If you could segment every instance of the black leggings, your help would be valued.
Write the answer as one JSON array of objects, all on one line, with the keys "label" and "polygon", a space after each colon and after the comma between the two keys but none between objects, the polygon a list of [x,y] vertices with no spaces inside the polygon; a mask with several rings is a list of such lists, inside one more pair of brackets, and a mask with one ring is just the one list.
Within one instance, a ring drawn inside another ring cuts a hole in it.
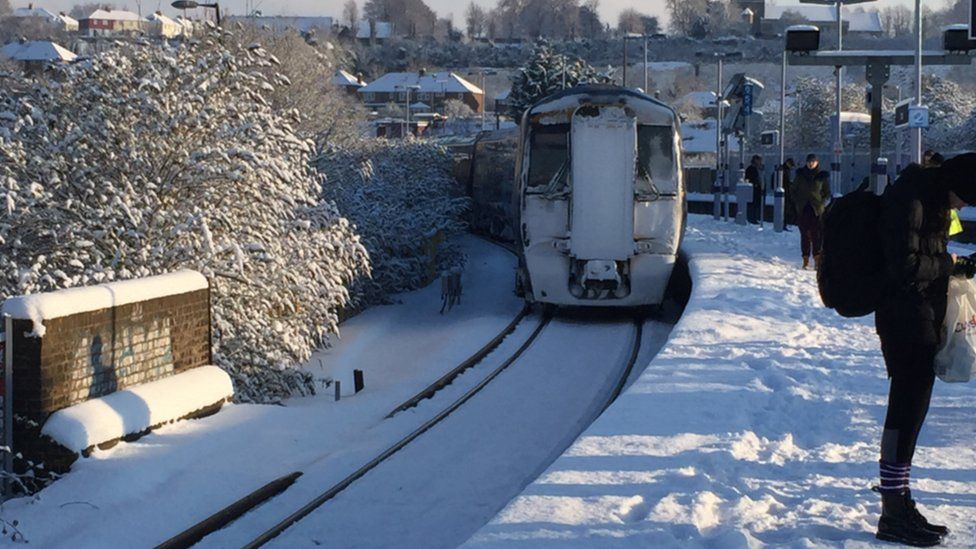
[{"label": "black leggings", "polygon": [[890,356],[894,353],[886,353],[886,360],[906,361],[901,367],[889,368],[896,374],[891,377],[887,411],[881,448],[881,460],[891,463],[910,463],[914,455],[918,436],[928,411],[935,377],[933,364],[934,352],[930,350],[915,349],[915,351],[896,356]]}]

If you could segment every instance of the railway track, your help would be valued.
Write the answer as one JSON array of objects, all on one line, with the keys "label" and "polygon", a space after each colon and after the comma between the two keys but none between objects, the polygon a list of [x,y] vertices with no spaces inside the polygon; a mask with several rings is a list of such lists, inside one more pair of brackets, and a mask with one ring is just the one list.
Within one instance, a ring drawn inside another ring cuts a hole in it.
[{"label": "railway track", "polygon": [[[532,316],[528,309],[523,309],[501,332],[474,354],[420,392],[393,409],[387,417],[411,408],[423,401],[434,397],[465,371],[475,366],[492,352],[528,318],[536,318],[536,324],[526,339],[497,366],[461,395],[435,415],[356,470],[309,501],[304,505],[246,544],[245,548],[261,547],[344,491],[372,470],[388,460],[398,452],[448,417],[481,391],[504,371],[514,364],[537,339],[552,319],[551,315]],[[159,545],[156,549],[171,549],[191,547],[208,535],[226,527],[249,512],[286,490],[303,473],[296,471],[277,479],[224,508]],[[632,373],[640,352],[642,341],[643,319],[634,321],[634,335],[631,349],[624,364],[620,368],[612,390],[599,411],[605,410],[621,393]]]},{"label": "railway track", "polygon": [[[520,357],[551,320],[551,315],[542,315],[528,339],[494,370],[450,405],[356,471],[275,526],[278,532],[297,521],[336,495],[369,471],[454,412]],[[272,481],[158,545],[156,549],[177,549],[191,547],[208,535],[228,526],[243,515],[284,491],[302,475],[302,471],[295,471]],[[510,323],[480,349],[418,393],[397,406],[387,414],[386,419],[416,406],[423,400],[432,398],[439,392],[450,385],[459,376],[482,361],[502,344],[531,314],[530,307],[525,307],[514,317]]]}]

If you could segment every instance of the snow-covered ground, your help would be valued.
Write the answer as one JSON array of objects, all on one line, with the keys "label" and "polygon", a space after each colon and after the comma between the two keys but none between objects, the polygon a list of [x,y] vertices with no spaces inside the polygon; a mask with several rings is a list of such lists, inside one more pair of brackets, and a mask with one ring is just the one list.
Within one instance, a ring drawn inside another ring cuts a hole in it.
[{"label": "snow-covered ground", "polygon": [[460,307],[440,316],[440,284],[400,296],[400,304],[373,308],[345,323],[336,346],[315,356],[307,367],[318,377],[338,377],[351,389],[351,369],[365,371],[366,391],[334,403],[330,387],[315,397],[290,400],[284,406],[230,405],[213,417],[166,426],[135,442],[122,444],[77,461],[68,475],[40,493],[39,500],[19,499],[4,504],[3,518],[15,521],[33,547],[152,547],[275,478],[299,469],[309,472],[281,498],[268,507],[289,513],[301,499],[355,470],[381,448],[415,428],[424,418],[408,413],[383,422],[385,414],[481,347],[511,321],[522,305],[512,292],[515,257],[495,246],[471,237],[463,241],[470,263],[463,277],[464,293]]},{"label": "snow-covered ground", "polygon": [[[691,215],[685,243],[695,284],[691,301],[668,343],[634,384],[566,452],[466,544],[470,547],[644,547],[871,546],[880,502],[870,485],[876,483],[879,438],[885,408],[887,384],[872,317],[846,321],[820,305],[813,271],[799,271],[798,232],[778,234]],[[914,491],[924,511],[953,528],[946,545],[968,548],[976,543],[976,393],[973,386],[937,384],[930,414],[921,436],[913,469]]]}]

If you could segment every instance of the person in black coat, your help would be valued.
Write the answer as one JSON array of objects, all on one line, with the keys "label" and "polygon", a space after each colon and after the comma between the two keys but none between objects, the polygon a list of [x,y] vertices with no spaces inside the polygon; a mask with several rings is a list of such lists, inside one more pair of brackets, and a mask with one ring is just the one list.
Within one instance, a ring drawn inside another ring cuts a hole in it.
[{"label": "person in black coat", "polygon": [[752,185],[753,190],[752,197],[752,202],[748,205],[747,214],[747,219],[749,223],[758,224],[760,218],[762,205],[761,204],[763,188],[761,173],[763,166],[762,156],[754,155],[751,159],[750,165],[745,169],[745,180]]},{"label": "person in black coat", "polygon": [[806,165],[797,170],[796,175],[791,184],[791,198],[797,217],[797,225],[800,230],[801,242],[802,268],[807,269],[810,265],[810,256],[819,264],[822,247],[822,235],[821,218],[831,197],[829,174],[820,169],[819,160],[815,154],[809,154],[806,159]]},{"label": "person in black coat", "polygon": [[890,382],[888,405],[881,444],[880,471],[881,475],[882,513],[877,533],[879,539],[921,546],[937,545],[948,531],[945,527],[929,523],[916,508],[909,489],[909,475],[917,439],[928,410],[934,382],[934,359],[944,337],[942,326],[946,312],[949,276],[961,273],[971,278],[976,271],[976,262],[971,258],[957,258],[947,252],[950,209],[976,203],[976,154],[970,153],[949,160],[940,168],[923,168],[915,164],[907,167],[882,197],[879,230],[885,265],[881,282],[884,295],[874,317]]},{"label": "person in black coat", "polygon": [[791,158],[787,158],[782,167],[783,175],[784,203],[784,230],[789,230],[788,227],[797,223],[797,217],[795,207],[792,200],[792,180],[793,176],[792,172],[795,167],[795,161]]}]

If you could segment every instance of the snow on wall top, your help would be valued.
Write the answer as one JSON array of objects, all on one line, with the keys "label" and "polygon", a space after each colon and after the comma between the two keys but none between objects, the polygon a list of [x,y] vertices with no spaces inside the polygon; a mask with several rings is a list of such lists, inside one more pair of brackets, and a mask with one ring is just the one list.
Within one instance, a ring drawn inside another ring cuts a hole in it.
[{"label": "snow on wall top", "polygon": [[54,413],[43,426],[42,433],[50,437],[69,450],[80,452],[95,445],[143,431],[151,427],[184,417],[233,396],[233,386],[229,375],[216,366],[202,366],[159,380],[133,387],[68,407]]},{"label": "snow on wall top", "polygon": [[34,330],[31,335],[42,338],[45,331],[42,321],[67,316],[79,313],[97,310],[204,289],[208,287],[208,281],[200,272],[189,270],[182,270],[162,275],[93,286],[66,289],[52,292],[12,297],[4,301],[2,313],[17,319],[28,319],[33,321]]}]

